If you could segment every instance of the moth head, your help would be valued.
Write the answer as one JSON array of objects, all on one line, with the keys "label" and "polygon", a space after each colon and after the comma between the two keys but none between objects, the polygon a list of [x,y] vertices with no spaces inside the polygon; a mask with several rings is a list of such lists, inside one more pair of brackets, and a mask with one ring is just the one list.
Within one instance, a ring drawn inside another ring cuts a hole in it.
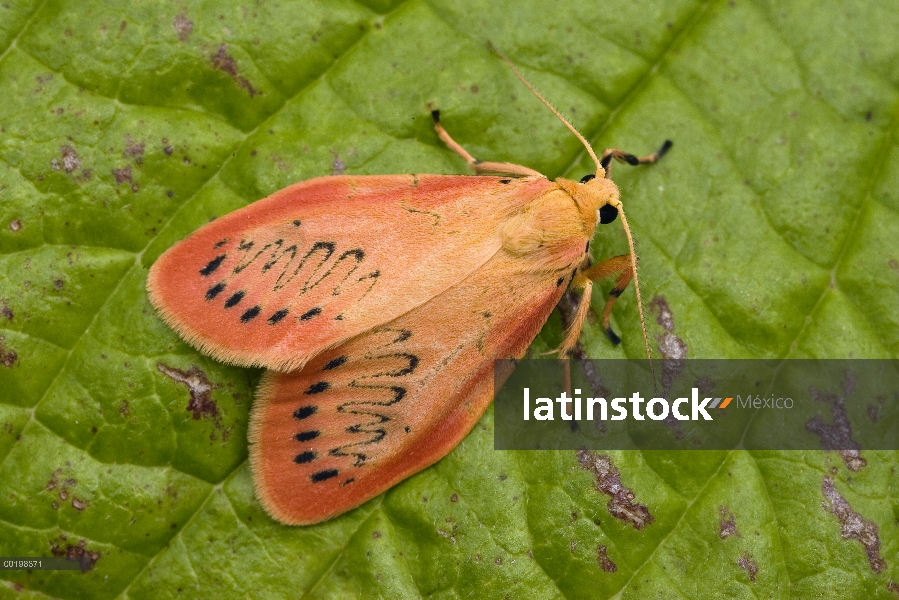
[{"label": "moth head", "polygon": [[598,222],[602,224],[608,224],[613,222],[618,218],[620,205],[619,192],[617,186],[610,180],[603,177],[604,173],[600,173],[599,177],[590,173],[580,180],[579,190],[585,197],[585,204],[596,209]]}]

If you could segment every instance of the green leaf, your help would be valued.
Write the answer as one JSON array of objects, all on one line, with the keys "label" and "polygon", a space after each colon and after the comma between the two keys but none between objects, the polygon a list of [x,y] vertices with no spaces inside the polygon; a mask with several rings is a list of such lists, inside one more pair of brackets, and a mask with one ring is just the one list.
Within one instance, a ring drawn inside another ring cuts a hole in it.
[{"label": "green leaf", "polygon": [[[610,3],[442,0],[307,0],[301,3],[136,3],[112,0],[5,1],[0,8],[0,486],[0,556],[81,555],[93,563],[90,571],[0,571],[0,597],[125,598],[205,597],[666,598],[896,598],[899,594],[899,452],[864,452],[860,470],[835,452],[611,452],[607,460],[633,499],[611,493],[589,468],[591,458],[571,452],[497,452],[492,449],[492,409],[450,456],[356,510],[318,526],[286,527],[271,520],[256,502],[245,450],[248,413],[259,372],[218,364],[182,342],[154,313],[144,289],[147,269],[164,250],[202,224],[299,180],[335,173],[465,173],[466,165],[439,142],[431,127],[428,103],[441,107],[444,125],[475,157],[525,164],[553,177],[579,178],[592,169],[584,150],[487,47],[492,41],[595,145],[648,154],[669,137],[675,147],[657,166],[613,169],[638,242],[650,337],[697,358],[899,357],[899,45],[899,13],[890,2],[732,0]],[[616,305],[612,323],[625,342],[614,348],[595,321],[588,324],[581,341],[591,358],[644,355],[634,294],[628,291]],[[597,260],[627,251],[618,225],[600,229],[592,247]],[[555,314],[534,345],[538,352],[557,345],[562,330]],[[844,524],[852,520],[871,535],[853,537]],[[601,311],[605,293],[594,295],[594,311]]]}]

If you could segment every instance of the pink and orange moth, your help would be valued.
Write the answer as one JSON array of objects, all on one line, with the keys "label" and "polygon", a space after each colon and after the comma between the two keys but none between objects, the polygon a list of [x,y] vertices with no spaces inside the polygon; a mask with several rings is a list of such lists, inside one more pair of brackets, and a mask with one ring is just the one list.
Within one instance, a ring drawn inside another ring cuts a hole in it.
[{"label": "pink and orange moth", "polygon": [[[405,175],[323,177],[298,183],[205,225],[162,255],[150,269],[147,285],[150,299],[168,325],[195,347],[217,359],[238,365],[266,367],[250,417],[250,458],[259,501],[274,518],[286,524],[313,524],[346,512],[444,457],[468,434],[492,400],[494,359],[522,357],[564,292],[570,288],[583,290],[578,310],[557,352],[564,356],[576,343],[588,312],[594,279],[618,276],[603,312],[603,327],[616,342],[608,321],[614,301],[634,278],[641,324],[643,318],[633,241],[615,184],[609,178],[612,159],[634,165],[655,162],[672,144],[667,141],[658,152],[642,159],[612,148],[598,158],[588,142],[512,67],[516,74],[585,146],[597,169],[579,182],[560,178],[554,181],[522,165],[477,161],[442,128],[437,110],[433,112],[435,131],[447,146],[465,159],[477,176]],[[620,214],[631,252],[590,266],[589,244],[597,223],[610,223]]]}]

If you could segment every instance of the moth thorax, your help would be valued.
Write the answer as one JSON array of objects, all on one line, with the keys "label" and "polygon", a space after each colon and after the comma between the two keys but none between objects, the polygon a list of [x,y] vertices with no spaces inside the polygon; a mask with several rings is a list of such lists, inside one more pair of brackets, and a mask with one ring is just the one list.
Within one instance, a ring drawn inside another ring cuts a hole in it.
[{"label": "moth thorax", "polygon": [[534,199],[524,211],[508,219],[504,224],[501,232],[503,248],[514,256],[527,256],[533,259],[543,258],[558,259],[563,265],[572,258],[559,255],[559,249],[568,247],[571,240],[585,237],[585,230],[581,209],[566,190],[556,189]]}]

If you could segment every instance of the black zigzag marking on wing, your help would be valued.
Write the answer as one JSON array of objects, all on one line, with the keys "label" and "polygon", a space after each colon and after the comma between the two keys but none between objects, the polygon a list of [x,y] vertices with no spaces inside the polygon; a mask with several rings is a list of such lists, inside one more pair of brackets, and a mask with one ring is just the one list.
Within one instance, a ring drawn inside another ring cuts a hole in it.
[{"label": "black zigzag marking on wing", "polygon": [[[346,432],[363,436],[357,441],[328,450],[331,456],[347,457],[351,456],[355,457],[354,466],[363,466],[369,457],[363,450],[377,445],[387,436],[387,430],[383,425],[392,419],[382,408],[400,403],[407,395],[408,391],[402,378],[412,375],[420,364],[419,356],[406,352],[380,352],[376,350],[365,355],[364,359],[368,361],[388,359],[398,359],[404,362],[400,367],[382,370],[358,377],[349,383],[350,388],[366,392],[372,398],[345,402],[337,407],[338,412],[357,416],[359,421],[347,427]],[[396,334],[393,339],[380,348],[384,349],[394,349],[410,338],[411,332],[407,330],[385,330]]]}]

